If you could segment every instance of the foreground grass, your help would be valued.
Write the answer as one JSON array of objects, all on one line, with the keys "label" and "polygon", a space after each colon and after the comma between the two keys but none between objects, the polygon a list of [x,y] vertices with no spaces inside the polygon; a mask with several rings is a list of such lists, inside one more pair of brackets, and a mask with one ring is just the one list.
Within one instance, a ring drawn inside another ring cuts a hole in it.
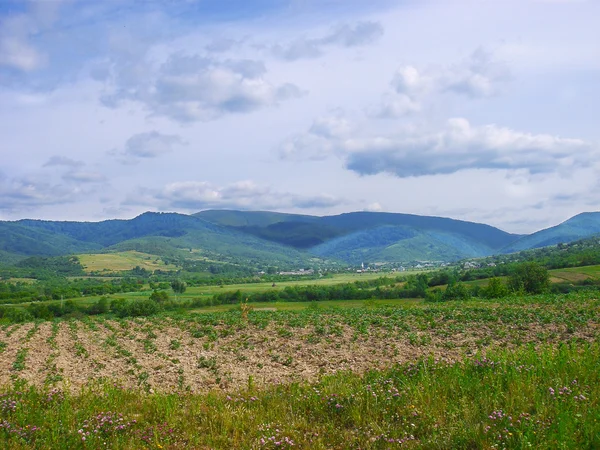
[{"label": "foreground grass", "polygon": [[205,394],[148,394],[124,389],[111,382],[89,386],[76,396],[57,390],[44,391],[25,386],[19,380],[0,397],[0,440],[4,448],[338,448],[376,449],[381,448],[496,448],[587,449],[600,448],[600,350],[598,343],[573,343],[552,347],[525,347],[513,352],[502,351],[450,364],[429,358],[383,371],[372,371],[361,377],[351,373],[340,373],[325,377],[317,384],[286,384],[257,389],[249,377],[247,388],[229,393],[215,391]]}]

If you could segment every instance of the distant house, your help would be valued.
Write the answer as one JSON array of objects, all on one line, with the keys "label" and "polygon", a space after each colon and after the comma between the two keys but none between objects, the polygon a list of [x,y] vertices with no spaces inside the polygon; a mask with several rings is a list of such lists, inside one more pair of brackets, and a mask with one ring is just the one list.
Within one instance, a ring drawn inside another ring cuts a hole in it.
[{"label": "distant house", "polygon": [[295,271],[279,272],[279,275],[289,276],[293,276],[310,275],[314,274],[314,270],[312,269],[304,270],[306,269],[299,269]]}]

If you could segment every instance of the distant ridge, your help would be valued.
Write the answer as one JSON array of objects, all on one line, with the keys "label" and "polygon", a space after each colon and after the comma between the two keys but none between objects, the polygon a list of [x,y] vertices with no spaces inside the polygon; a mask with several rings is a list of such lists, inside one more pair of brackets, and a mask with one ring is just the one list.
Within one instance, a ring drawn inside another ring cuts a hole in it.
[{"label": "distant ridge", "polygon": [[303,254],[295,249],[257,238],[193,216],[174,213],[156,213],[148,212],[129,220],[109,220],[98,222],[88,222],[25,220],[14,222],[0,222],[0,250],[19,256],[52,256],[79,253],[108,251],[131,250],[172,255],[184,250],[189,254],[189,249],[198,249],[205,256],[246,264],[276,262],[290,264],[306,261],[311,256]]},{"label": "distant ridge", "polygon": [[519,251],[570,242],[600,234],[600,212],[586,212],[577,215],[556,226],[545,229],[523,237],[515,242],[502,249],[503,253],[511,253]]},{"label": "distant ridge", "polygon": [[10,264],[28,256],[52,256],[72,254],[135,250],[154,255],[185,259],[201,258],[212,261],[260,267],[267,265],[306,267],[324,261],[352,264],[371,262],[451,261],[517,251],[568,242],[600,234],[600,212],[582,213],[556,226],[525,236],[508,233],[488,225],[446,218],[396,213],[354,212],[324,217],[263,211],[208,210],[191,215],[147,212],[129,220],[108,220],[97,222],[52,221],[38,220],[0,221],[0,264]]},{"label": "distant ridge", "polygon": [[359,263],[364,260],[385,262],[421,260],[439,260],[450,261],[468,257],[487,256],[512,243],[520,237],[487,225],[446,218],[397,213],[355,212],[323,217],[255,211],[207,210],[194,215],[217,224],[224,225],[255,236],[307,251],[320,257],[338,259],[351,263]]}]

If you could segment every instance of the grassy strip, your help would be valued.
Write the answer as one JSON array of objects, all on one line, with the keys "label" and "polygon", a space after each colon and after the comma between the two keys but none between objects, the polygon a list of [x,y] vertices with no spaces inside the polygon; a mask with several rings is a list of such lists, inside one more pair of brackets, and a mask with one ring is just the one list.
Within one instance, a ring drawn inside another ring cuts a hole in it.
[{"label": "grassy strip", "polygon": [[313,385],[295,384],[256,389],[250,377],[247,389],[234,393],[214,392],[207,394],[151,394],[123,389],[112,383],[91,386],[75,396],[55,390],[43,391],[17,384],[0,397],[0,440],[5,448],[313,448],[512,448],[565,449],[600,448],[600,348],[598,344],[580,344],[536,349],[527,347],[515,352],[504,351],[451,364],[429,359],[383,371],[372,371],[361,377],[351,373],[339,373]]}]

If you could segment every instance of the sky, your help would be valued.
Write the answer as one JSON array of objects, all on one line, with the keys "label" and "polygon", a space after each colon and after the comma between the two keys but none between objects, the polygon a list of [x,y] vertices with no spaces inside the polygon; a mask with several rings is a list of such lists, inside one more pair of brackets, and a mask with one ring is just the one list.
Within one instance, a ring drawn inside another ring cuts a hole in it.
[{"label": "sky", "polygon": [[320,215],[359,211],[378,211],[440,216],[485,223],[516,233],[528,233],[557,224],[580,212],[600,210],[600,6],[599,0],[191,0],[0,0],[0,220],[34,219],[91,221],[134,217],[148,210],[192,213],[207,209],[265,210]]}]

